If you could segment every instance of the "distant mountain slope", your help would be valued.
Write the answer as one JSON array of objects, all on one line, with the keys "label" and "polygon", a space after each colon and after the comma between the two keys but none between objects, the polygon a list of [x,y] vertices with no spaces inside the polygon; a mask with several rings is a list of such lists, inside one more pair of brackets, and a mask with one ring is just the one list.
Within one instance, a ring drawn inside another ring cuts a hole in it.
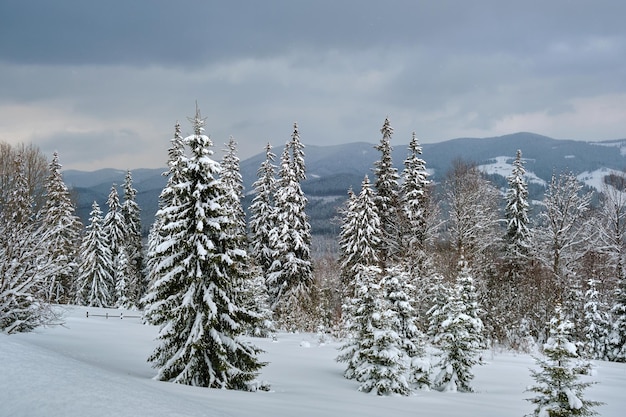
[{"label": "distant mountain slope", "polygon": [[[523,132],[504,136],[480,139],[474,138],[461,138],[433,144],[423,144],[423,157],[434,181],[441,182],[452,163],[457,158],[471,161],[483,166],[500,186],[507,183],[503,180],[508,174],[507,169],[518,148],[522,150],[535,195],[541,193],[543,185],[549,181],[554,172],[572,171],[590,184],[598,184],[603,172],[626,169],[626,139],[601,142],[587,142],[568,140],[558,140],[536,134]],[[301,185],[309,200],[309,214],[314,233],[337,233],[337,223],[330,220],[337,215],[336,209],[345,200],[349,187],[358,192],[362,179],[366,174],[373,178],[373,164],[380,156],[373,143],[358,142],[331,146],[320,146],[308,145],[305,149],[307,180]],[[112,184],[123,185],[125,171],[105,169],[93,172],[65,171],[64,176],[67,185],[73,187],[78,199],[78,212],[85,223],[94,200],[106,211],[106,200]],[[167,180],[161,173],[166,169],[138,169],[132,171],[134,185],[138,192],[137,200],[142,210],[142,220],[145,233],[149,229],[158,206],[158,196]],[[257,177],[257,171],[265,156],[264,152],[239,163],[247,196],[243,205],[248,205],[251,200],[252,185]],[[394,162],[400,173],[407,154],[407,144],[395,144],[393,154]],[[277,156],[276,165],[278,165],[283,146],[272,150]]]}]

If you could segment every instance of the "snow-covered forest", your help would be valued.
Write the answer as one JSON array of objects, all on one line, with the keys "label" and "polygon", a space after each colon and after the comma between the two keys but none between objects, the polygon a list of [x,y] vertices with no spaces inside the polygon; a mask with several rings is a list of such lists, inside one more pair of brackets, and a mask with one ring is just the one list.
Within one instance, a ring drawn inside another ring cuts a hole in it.
[{"label": "snow-covered forest", "polygon": [[49,163],[36,147],[0,145],[0,327],[4,343],[14,334],[63,323],[63,305],[132,310],[147,327],[157,329],[152,349],[142,360],[152,365],[155,379],[193,386],[250,391],[272,391],[271,383],[261,379],[276,335],[314,334],[319,341],[337,344],[330,361],[341,364],[343,375],[359,391],[385,396],[414,396],[427,391],[474,393],[477,369],[485,365],[488,352],[533,353],[536,358],[526,403],[518,406],[538,416],[591,415],[602,410],[602,403],[591,397],[593,368],[601,361],[626,362],[626,176],[613,173],[597,196],[586,191],[571,172],[555,173],[541,202],[529,202],[522,149],[518,151],[506,189],[497,189],[474,164],[458,159],[437,188],[432,184],[416,133],[412,134],[401,172],[394,168],[391,143],[394,131],[388,118],[382,123],[379,157],[358,190],[346,190],[349,197],[340,214],[339,253],[316,256],[311,250],[311,231],[301,184],[306,177],[306,154],[297,123],[279,159],[268,142],[253,188],[253,199],[247,218],[242,206],[243,188],[235,139],[229,138],[221,162],[213,159],[213,142],[205,133],[205,120],[198,109],[189,120],[194,133],[183,138],[181,125],[175,125],[167,157],[167,184],[160,195],[159,208],[146,243],[142,242],[140,212],[130,170],[126,175],[121,199],[113,183],[105,211],[94,202],[88,224],[83,226],[75,213],[71,190],[63,182],[59,155],[55,153]]}]

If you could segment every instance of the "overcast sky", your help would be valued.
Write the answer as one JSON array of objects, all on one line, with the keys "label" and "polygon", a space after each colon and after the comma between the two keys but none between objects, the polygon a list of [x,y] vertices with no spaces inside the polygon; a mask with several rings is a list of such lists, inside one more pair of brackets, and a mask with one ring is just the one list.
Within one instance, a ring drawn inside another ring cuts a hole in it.
[{"label": "overcast sky", "polygon": [[388,115],[395,130],[392,145],[408,144],[413,130],[423,144],[460,137],[487,137],[527,130],[560,139],[599,140],[626,138],[626,2],[622,0],[475,0],[471,1],[383,0],[118,0],[96,1],[74,0],[0,0],[0,141],[36,143],[47,155],[57,150],[66,169],[165,167],[167,148],[177,120],[187,135],[192,130],[186,118],[194,114],[196,100],[207,121],[207,132],[215,144],[216,159],[231,134],[238,142],[241,159],[260,153],[268,141],[277,147],[287,141],[297,120],[304,144],[324,145],[358,141],[378,142],[383,121]]}]

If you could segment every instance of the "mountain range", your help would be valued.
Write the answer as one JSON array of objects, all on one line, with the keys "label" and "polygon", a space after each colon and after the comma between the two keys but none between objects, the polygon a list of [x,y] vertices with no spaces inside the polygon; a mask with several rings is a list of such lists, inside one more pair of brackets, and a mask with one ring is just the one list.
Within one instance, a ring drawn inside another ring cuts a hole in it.
[{"label": "mountain range", "polygon": [[[527,173],[531,198],[539,199],[554,173],[571,171],[590,187],[600,188],[604,176],[613,171],[623,171],[626,167],[626,139],[597,142],[566,140],[559,140],[532,133],[522,132],[498,137],[484,138],[460,138],[437,143],[422,144],[423,158],[434,182],[441,183],[455,158],[476,163],[498,186],[503,187],[512,168],[511,163],[518,149],[522,151]],[[345,201],[349,187],[358,191],[365,175],[373,176],[372,170],[374,162],[381,156],[372,143],[357,142],[330,146],[305,146],[305,157],[308,178],[301,185],[309,200],[308,212],[314,234],[337,234],[339,229],[338,222],[332,220],[337,216],[337,208]],[[63,172],[65,182],[75,193],[77,204],[77,213],[86,225],[94,199],[106,212],[106,200],[113,183],[123,185],[125,171],[110,169],[102,169],[90,172],[69,170]],[[149,229],[158,206],[158,197],[167,180],[162,174],[166,169],[132,169],[133,184],[138,191],[137,201],[142,209],[142,221],[145,233]],[[257,177],[257,170],[265,158],[265,152],[239,162],[246,192],[244,207],[248,206],[252,198],[252,185]],[[408,152],[406,144],[394,145],[393,156],[394,163],[400,172]],[[277,147],[272,151],[279,156],[283,147]]]}]

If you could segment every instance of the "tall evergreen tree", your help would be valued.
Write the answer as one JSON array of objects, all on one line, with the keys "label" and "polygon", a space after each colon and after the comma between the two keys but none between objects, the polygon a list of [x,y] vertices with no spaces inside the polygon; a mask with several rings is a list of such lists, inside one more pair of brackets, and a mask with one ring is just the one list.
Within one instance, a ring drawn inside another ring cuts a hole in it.
[{"label": "tall evergreen tree", "polygon": [[259,349],[239,339],[246,324],[253,322],[257,318],[243,307],[235,303],[242,279],[237,265],[245,259],[247,253],[239,245],[241,238],[232,233],[236,228],[232,217],[225,212],[226,189],[219,179],[220,165],[212,159],[211,140],[204,133],[204,120],[197,109],[196,114],[191,120],[195,133],[183,140],[190,150],[189,159],[179,158],[186,163],[180,173],[180,181],[170,184],[175,189],[163,192],[162,196],[173,195],[169,201],[171,205],[161,207],[165,240],[155,249],[156,264],[149,299],[151,303],[146,314],[148,321],[161,326],[158,338],[160,343],[148,360],[158,369],[157,379],[192,385],[216,388],[247,389],[262,365],[256,357]]},{"label": "tall evergreen tree", "polygon": [[348,297],[353,297],[355,288],[354,281],[358,270],[363,266],[379,266],[379,252],[383,239],[380,219],[375,201],[375,197],[367,175],[362,181],[360,193],[350,198],[344,211],[339,243],[341,248],[340,262],[344,284],[344,290]]},{"label": "tall evergreen tree", "polygon": [[141,209],[136,201],[137,191],[133,186],[132,174],[129,169],[126,174],[123,188],[124,190],[124,201],[121,207],[121,213],[124,220],[125,244],[123,248],[126,258],[127,265],[123,268],[118,267],[118,271],[126,270],[125,283],[127,287],[128,300],[125,304],[126,307],[139,307],[141,298],[145,292],[146,280],[144,273],[144,260],[142,240]]},{"label": "tall evergreen tree", "polygon": [[[167,183],[159,197],[159,206],[149,235],[147,257],[146,261],[150,291],[145,294],[141,301],[143,305],[149,306],[144,312],[144,320],[151,323],[162,323],[169,312],[180,301],[168,296],[179,292],[178,282],[173,281],[168,284],[162,281],[163,269],[162,262],[174,254],[174,249],[171,245],[173,236],[178,233],[181,226],[176,219],[179,204],[184,194],[184,182],[183,171],[186,164],[185,147],[182,136],[180,123],[176,122],[174,136],[170,141],[171,145],[168,151],[168,170],[162,174],[168,177]],[[171,259],[164,264],[166,269],[173,260]]]},{"label": "tall evergreen tree", "polygon": [[243,194],[244,189],[242,176],[240,170],[240,162],[237,149],[237,143],[231,135],[224,151],[224,154],[221,165],[221,180],[228,192],[224,203],[226,211],[233,216],[234,222],[236,226],[235,235],[246,238],[246,222],[245,215],[242,204]]},{"label": "tall evergreen tree", "polygon": [[272,146],[268,143],[265,148],[266,159],[261,165],[257,173],[257,179],[253,185],[255,195],[249,208],[250,214],[250,232],[251,252],[256,264],[261,268],[262,275],[265,277],[269,271],[274,258],[274,250],[271,245],[270,233],[275,224],[275,219],[274,196],[276,189],[275,168],[274,161],[276,157],[272,150]]},{"label": "tall evergreen tree", "polygon": [[551,319],[549,327],[550,336],[547,342],[543,347],[544,359],[537,358],[536,363],[542,369],[530,371],[537,384],[527,389],[538,396],[527,400],[537,405],[532,415],[539,417],[576,416],[588,416],[598,414],[593,408],[602,404],[596,401],[590,401],[583,398],[584,390],[593,383],[579,381],[579,375],[581,371],[588,373],[590,366],[590,362],[572,362],[577,358],[576,347],[570,340],[569,333],[573,326],[565,317],[561,308],[557,307],[556,316]]},{"label": "tall evergreen tree", "polygon": [[119,278],[116,274],[118,270],[117,265],[119,255],[123,248],[125,248],[127,243],[127,232],[125,220],[122,213],[116,184],[113,184],[109,193],[107,201],[108,211],[104,217],[102,226],[106,234],[110,258],[108,265],[110,265],[110,273],[113,278],[113,284],[110,294],[112,298],[112,302],[115,303],[115,287],[116,283]]},{"label": "tall evergreen tree", "polygon": [[376,196],[375,200],[380,218],[384,239],[381,246],[379,258],[383,269],[397,255],[398,249],[398,216],[399,204],[398,200],[399,190],[399,176],[396,168],[394,167],[392,157],[392,148],[390,143],[393,132],[389,119],[387,117],[381,129],[382,137],[380,143],[374,148],[381,152],[380,159],[374,163],[375,167],[374,171],[376,178],[374,185]]},{"label": "tall evergreen tree", "polygon": [[400,204],[402,208],[403,217],[405,224],[402,225],[402,240],[403,244],[408,250],[410,254],[415,254],[419,251],[423,250],[425,244],[428,239],[427,210],[428,187],[430,183],[428,179],[429,174],[426,169],[426,162],[420,157],[422,154],[422,148],[418,141],[414,131],[409,146],[409,153],[404,162],[404,169],[402,172],[402,183],[400,187]]},{"label": "tall evergreen tree", "polygon": [[103,226],[102,212],[98,204],[94,201],[91,212],[88,226],[79,250],[78,277],[79,286],[76,295],[76,302],[82,305],[102,307],[113,307],[115,300],[115,283],[113,274],[114,268],[106,231]]},{"label": "tall evergreen tree", "polygon": [[513,165],[513,169],[511,174],[508,178],[508,188],[505,197],[506,202],[505,217],[507,224],[506,234],[504,239],[505,247],[505,256],[519,268],[524,260],[529,251],[531,245],[528,212],[529,212],[528,193],[528,187],[524,178],[525,173],[524,164],[521,150],[518,150]]},{"label": "tall evergreen tree", "polygon": [[270,233],[271,247],[276,251],[274,260],[270,268],[267,281],[272,307],[278,321],[284,326],[293,329],[302,328],[306,309],[305,305],[308,300],[313,277],[310,255],[311,228],[305,211],[307,200],[302,191],[300,182],[304,175],[303,159],[299,156],[303,147],[300,141],[297,125],[294,125],[294,132],[291,140],[287,144],[281,157],[280,180],[274,197],[276,213],[274,227]]},{"label": "tall evergreen tree", "polygon": [[68,303],[73,301],[76,288],[75,278],[77,267],[76,257],[80,243],[80,236],[82,229],[82,224],[75,212],[75,208],[72,202],[69,191],[62,177],[58,154],[55,151],[49,166],[49,175],[45,183],[46,199],[41,212],[41,233],[44,237],[51,266],[47,271],[42,271],[44,275],[43,291],[46,301],[58,303]]}]

